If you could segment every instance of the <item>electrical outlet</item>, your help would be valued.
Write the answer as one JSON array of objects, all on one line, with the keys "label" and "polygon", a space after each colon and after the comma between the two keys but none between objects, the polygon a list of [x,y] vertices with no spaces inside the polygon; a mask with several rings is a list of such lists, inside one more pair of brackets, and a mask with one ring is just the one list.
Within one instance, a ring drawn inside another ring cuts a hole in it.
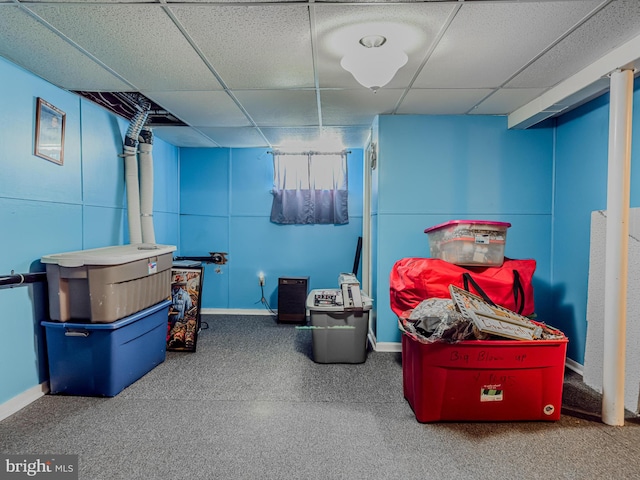
[{"label": "electrical outlet", "polygon": [[258,274],[259,280],[259,284],[260,286],[264,286],[265,284],[265,277],[263,272],[261,272]]}]

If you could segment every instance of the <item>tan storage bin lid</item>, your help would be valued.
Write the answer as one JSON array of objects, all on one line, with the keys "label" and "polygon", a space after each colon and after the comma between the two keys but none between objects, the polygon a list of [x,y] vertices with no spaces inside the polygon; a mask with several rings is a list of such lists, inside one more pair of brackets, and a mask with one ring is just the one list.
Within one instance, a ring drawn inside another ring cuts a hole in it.
[{"label": "tan storage bin lid", "polygon": [[100,265],[104,266],[113,265],[118,265],[170,253],[176,250],[176,246],[141,243],[92,249],[70,252],[46,255],[41,258],[42,263],[59,265],[61,267],[79,267],[87,265]]}]

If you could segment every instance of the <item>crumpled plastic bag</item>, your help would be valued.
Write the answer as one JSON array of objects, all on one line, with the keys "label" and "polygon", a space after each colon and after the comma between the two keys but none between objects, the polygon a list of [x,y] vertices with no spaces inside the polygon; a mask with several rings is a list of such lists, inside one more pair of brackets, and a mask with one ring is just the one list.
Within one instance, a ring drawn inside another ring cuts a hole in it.
[{"label": "crumpled plastic bag", "polygon": [[465,340],[487,339],[491,336],[478,331],[471,321],[457,310],[455,303],[452,299],[431,298],[423,301],[415,308],[400,318],[402,327],[408,332],[429,343],[440,341],[449,342],[455,342]]}]

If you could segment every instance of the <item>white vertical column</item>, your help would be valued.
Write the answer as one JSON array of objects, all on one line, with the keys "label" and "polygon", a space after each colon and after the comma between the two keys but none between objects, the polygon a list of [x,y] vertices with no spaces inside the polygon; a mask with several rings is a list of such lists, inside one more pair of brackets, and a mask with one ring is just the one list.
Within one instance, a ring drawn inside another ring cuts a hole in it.
[{"label": "white vertical column", "polygon": [[606,252],[605,257],[604,344],[602,419],[605,424],[620,426],[624,425],[624,398],[627,284],[628,244],[628,227],[630,192],[630,172],[633,78],[633,70],[623,69],[612,72],[610,80],[610,104],[607,200]]},{"label": "white vertical column", "polygon": [[376,154],[372,153],[376,146],[371,141],[365,153],[365,163],[363,175],[363,211],[362,234],[363,239],[361,256],[362,260],[362,290],[368,295],[373,297],[371,277],[371,201],[372,179],[372,160],[371,156]]},{"label": "white vertical column", "polygon": [[125,182],[127,201],[127,208],[129,232],[129,243],[132,244],[142,243],[142,234],[140,218],[140,198],[138,165],[137,154],[137,141],[135,146],[125,145],[124,150]]}]

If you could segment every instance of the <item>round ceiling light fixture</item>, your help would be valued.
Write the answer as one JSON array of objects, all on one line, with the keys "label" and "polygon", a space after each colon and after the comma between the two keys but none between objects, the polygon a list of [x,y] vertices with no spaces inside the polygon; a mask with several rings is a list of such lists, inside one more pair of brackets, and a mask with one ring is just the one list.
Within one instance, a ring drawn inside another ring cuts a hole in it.
[{"label": "round ceiling light fixture", "polygon": [[406,53],[400,49],[389,44],[386,37],[379,35],[369,35],[361,38],[359,42],[365,49],[355,49],[344,56],[341,61],[341,67],[350,72],[359,83],[375,92],[380,88],[388,84],[400,68],[406,64],[408,60]]}]

